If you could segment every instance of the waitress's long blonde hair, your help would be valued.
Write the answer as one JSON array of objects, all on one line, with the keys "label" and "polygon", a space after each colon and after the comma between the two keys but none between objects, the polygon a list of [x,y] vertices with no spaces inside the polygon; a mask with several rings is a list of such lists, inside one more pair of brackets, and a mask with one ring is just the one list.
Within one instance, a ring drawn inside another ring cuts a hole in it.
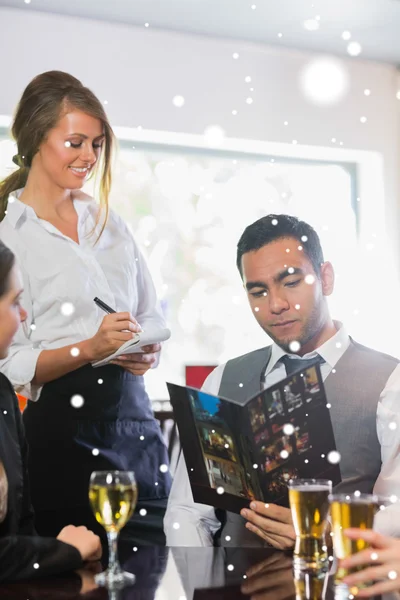
[{"label": "waitress's long blonde hair", "polygon": [[103,125],[105,137],[105,142],[96,171],[100,209],[96,226],[104,214],[104,217],[99,237],[102,233],[106,224],[109,210],[108,201],[111,185],[111,168],[113,149],[115,138],[103,107],[97,97],[77,79],[68,73],[57,71],[49,71],[36,76],[28,85],[24,91],[18,105],[11,130],[12,135],[17,144],[18,153],[12,160],[20,167],[0,182],[0,222],[4,217],[6,213],[9,195],[16,190],[25,187],[28,177],[33,158],[50,130],[55,127],[61,117],[72,110],[79,110],[101,121]]}]

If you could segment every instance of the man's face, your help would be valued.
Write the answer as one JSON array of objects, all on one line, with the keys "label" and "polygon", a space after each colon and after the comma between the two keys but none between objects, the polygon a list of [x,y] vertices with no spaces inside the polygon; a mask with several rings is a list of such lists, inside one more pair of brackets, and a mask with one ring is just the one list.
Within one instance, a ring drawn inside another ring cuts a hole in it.
[{"label": "man's face", "polygon": [[299,241],[293,238],[282,238],[270,243],[258,250],[246,253],[242,257],[242,269],[244,285],[255,317],[262,329],[283,349],[290,351],[290,342],[298,341],[302,348],[306,347],[301,354],[315,349],[305,346],[321,331],[329,316],[325,296],[331,294],[333,287],[333,272],[330,263],[324,263],[318,278],[314,270],[311,262],[302,248]]}]

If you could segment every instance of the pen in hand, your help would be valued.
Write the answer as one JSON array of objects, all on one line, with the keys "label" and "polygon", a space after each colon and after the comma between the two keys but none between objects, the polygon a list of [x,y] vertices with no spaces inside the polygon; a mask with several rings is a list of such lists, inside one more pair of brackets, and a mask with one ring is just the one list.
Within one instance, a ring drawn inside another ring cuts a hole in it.
[{"label": "pen in hand", "polygon": [[94,301],[98,307],[102,309],[105,312],[109,314],[112,314],[117,312],[109,306],[97,297],[96,298],[95,296]]},{"label": "pen in hand", "polygon": [[[95,304],[101,309],[105,312],[109,314],[114,314],[117,312],[109,306],[104,302],[97,297],[95,297],[94,300]],[[140,325],[139,322],[138,324],[140,328],[141,332],[143,332],[143,330]]]}]

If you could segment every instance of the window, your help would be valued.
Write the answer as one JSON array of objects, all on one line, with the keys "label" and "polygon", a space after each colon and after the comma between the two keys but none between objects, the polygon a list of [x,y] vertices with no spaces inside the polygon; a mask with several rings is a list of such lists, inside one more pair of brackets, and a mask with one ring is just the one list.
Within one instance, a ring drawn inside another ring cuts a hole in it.
[{"label": "window", "polygon": [[[273,154],[273,144],[269,145],[268,152],[242,152],[237,149],[219,150],[127,139],[123,136],[115,170],[110,205],[127,221],[146,256],[166,316],[173,335],[164,347],[160,367],[146,375],[150,396],[154,399],[167,398],[165,379],[184,383],[184,367],[188,364],[217,364],[237,355],[267,344],[268,340],[251,314],[236,266],[236,244],[244,228],[258,218],[272,212],[293,214],[309,222],[319,232],[326,260],[333,262],[337,276],[336,290],[330,301],[333,317],[345,320],[348,331],[360,341],[394,354],[396,348],[373,316],[390,264],[381,264],[386,251],[382,219],[370,212],[367,190],[363,206],[359,200],[357,170],[365,177],[361,183],[366,187],[367,175],[380,184],[379,157],[361,156],[359,165],[356,160],[339,161],[342,154],[337,150],[334,158],[317,159],[325,149],[317,149],[308,157],[282,154],[282,144],[276,145],[278,151]],[[10,141],[0,141],[0,177],[15,150]],[[397,284],[397,277],[392,277],[392,290]],[[368,162],[374,165],[373,174]]]}]

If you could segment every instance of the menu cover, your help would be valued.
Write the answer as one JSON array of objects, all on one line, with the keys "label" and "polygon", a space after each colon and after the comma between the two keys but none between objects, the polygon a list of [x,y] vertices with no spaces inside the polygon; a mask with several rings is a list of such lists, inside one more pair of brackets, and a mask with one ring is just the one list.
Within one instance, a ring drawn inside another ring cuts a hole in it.
[{"label": "menu cover", "polygon": [[238,513],[253,499],[288,506],[287,484],[290,479],[301,478],[331,479],[333,486],[341,482],[340,466],[334,462],[336,448],[330,413],[318,362],[300,370],[244,401],[239,401],[212,395],[194,388],[167,383],[168,388],[192,490],[194,501]]}]

